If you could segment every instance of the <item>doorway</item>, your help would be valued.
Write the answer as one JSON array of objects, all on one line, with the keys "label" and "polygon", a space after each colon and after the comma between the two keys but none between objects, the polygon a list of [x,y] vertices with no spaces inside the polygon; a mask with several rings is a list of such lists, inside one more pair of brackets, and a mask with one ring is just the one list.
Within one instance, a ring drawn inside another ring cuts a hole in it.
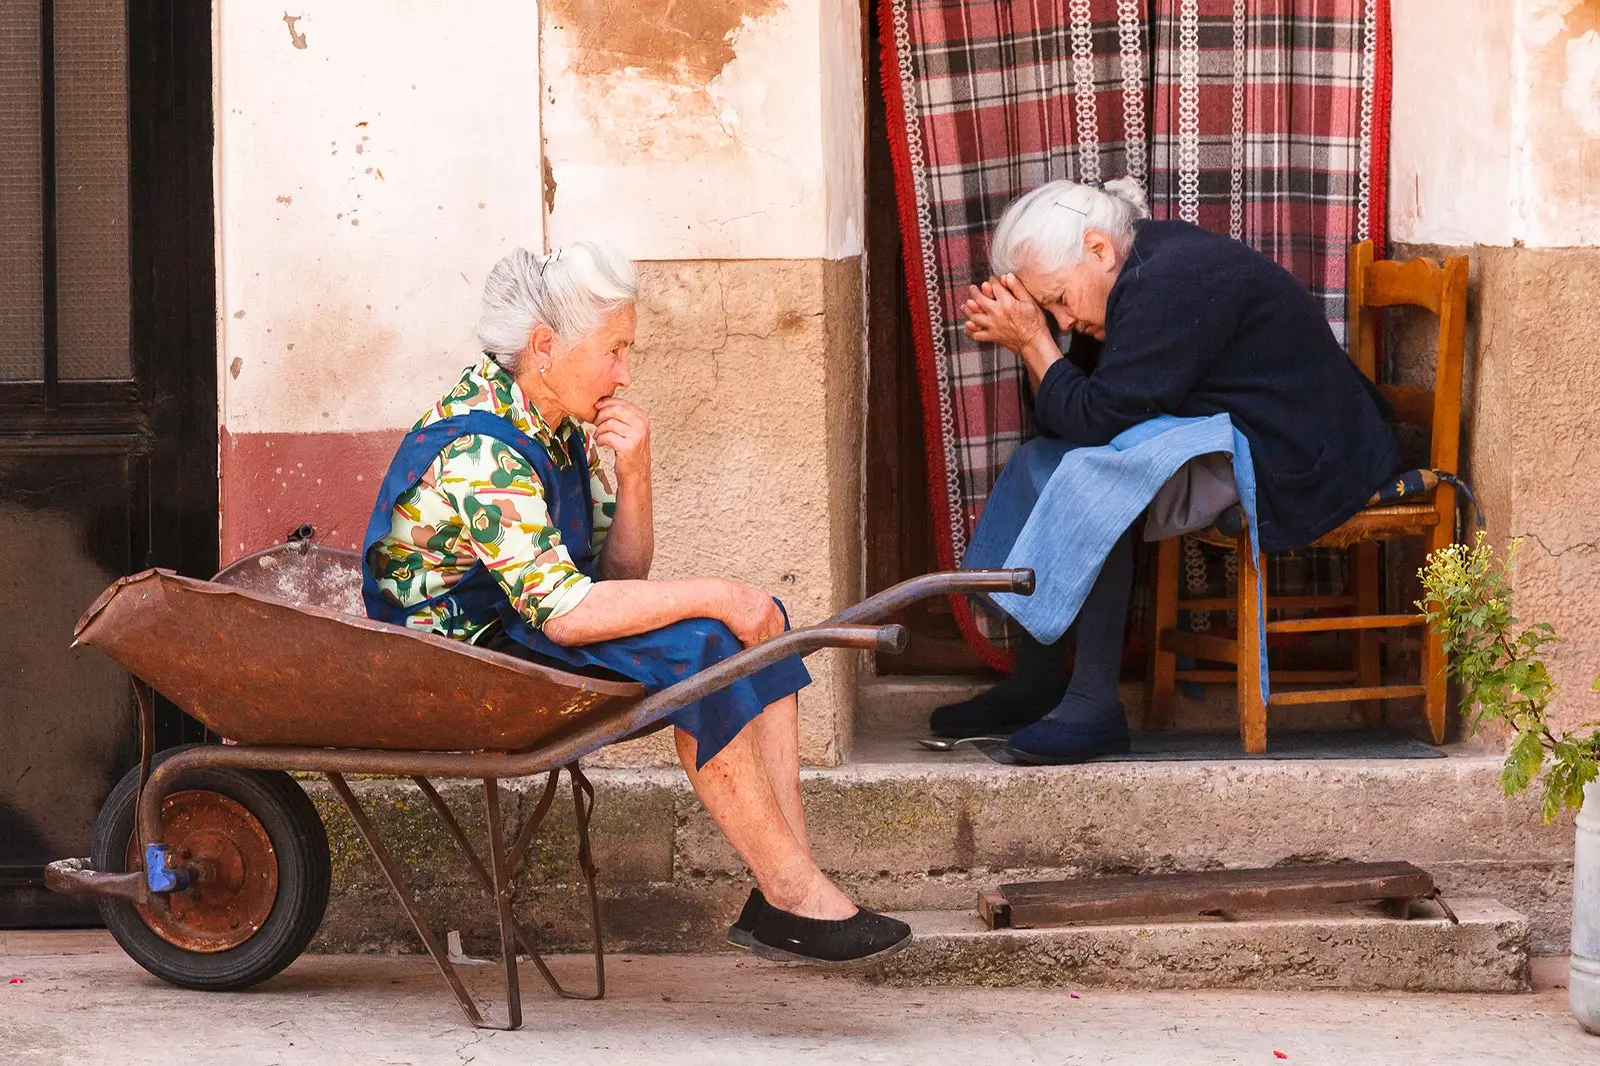
[{"label": "doorway", "polygon": [[[118,577],[153,565],[209,577],[217,564],[217,402],[212,184],[211,7],[161,0],[0,0],[0,529],[8,542],[8,606],[0,615],[0,928],[95,922],[93,906],[43,890],[42,866],[59,857],[87,855],[94,816],[110,787],[138,757],[133,701],[127,673],[95,652],[70,650],[75,619]],[[205,739],[198,725],[167,705],[159,717],[160,746]]]},{"label": "doorway", "polygon": [[[906,579],[938,570],[930,508],[921,393],[914,346],[885,105],[879,71],[881,51],[880,0],[865,0],[863,14],[868,39],[865,94],[867,118],[865,255],[867,267],[868,386],[864,507],[867,593],[874,593]],[[980,675],[989,673],[961,635],[948,599],[922,600],[894,619],[909,628],[912,637],[905,654],[877,656],[879,675]]]}]

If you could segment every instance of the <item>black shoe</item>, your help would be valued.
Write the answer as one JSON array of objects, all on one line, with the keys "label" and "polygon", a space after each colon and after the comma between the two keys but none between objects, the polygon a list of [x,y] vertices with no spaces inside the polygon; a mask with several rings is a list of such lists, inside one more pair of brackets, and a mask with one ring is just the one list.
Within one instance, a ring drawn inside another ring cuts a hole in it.
[{"label": "black shoe", "polygon": [[737,920],[728,929],[727,938],[730,943],[748,949],[754,946],[753,932],[756,924],[764,912],[770,908],[759,888],[755,887],[752,891]]},{"label": "black shoe", "polygon": [[911,940],[911,930],[907,923],[864,909],[847,919],[831,920],[807,918],[775,907],[762,900],[762,909],[751,932],[749,948],[752,953],[767,960],[844,967],[880,960],[903,949]]},{"label": "black shoe", "polygon": [[1066,637],[1052,645],[1042,645],[1023,632],[1017,642],[1015,668],[1010,675],[988,690],[970,699],[938,708],[931,713],[929,723],[933,735],[954,739],[1012,733],[1039,720],[1059,703],[1069,686],[1066,669],[1068,644]]},{"label": "black shoe", "polygon": [[1090,714],[1051,715],[1013,734],[1006,747],[1006,753],[1018,762],[1033,765],[1065,765],[1081,763],[1102,754],[1125,754],[1131,749],[1124,708],[1120,702],[1108,709]]}]

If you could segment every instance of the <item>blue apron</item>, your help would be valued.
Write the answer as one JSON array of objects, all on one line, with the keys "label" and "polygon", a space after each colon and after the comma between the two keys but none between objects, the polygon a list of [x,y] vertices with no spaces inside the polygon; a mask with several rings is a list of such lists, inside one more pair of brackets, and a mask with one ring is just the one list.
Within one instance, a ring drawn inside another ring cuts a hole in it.
[{"label": "blue apron", "polygon": [[[382,482],[363,544],[363,595],[369,618],[402,626],[413,613],[443,603],[477,625],[499,620],[510,638],[542,656],[577,667],[602,667],[642,683],[649,693],[660,691],[736,653],[743,646],[724,623],[710,618],[691,618],[643,634],[574,647],[560,646],[531,625],[512,605],[502,587],[480,559],[446,592],[406,607],[381,594],[371,560],[372,549],[392,531],[392,512],[400,497],[419,481],[438,454],[463,435],[490,437],[512,449],[531,465],[543,487],[551,524],[557,528],[578,570],[596,581],[598,561],[592,550],[592,506],[588,458],[580,440],[571,442],[572,460],[564,470],[558,468],[543,445],[506,419],[482,410],[445,419],[406,434]],[[702,767],[770,704],[809,685],[811,678],[799,656],[791,656],[674,712],[667,720],[697,738],[697,764]]]}]

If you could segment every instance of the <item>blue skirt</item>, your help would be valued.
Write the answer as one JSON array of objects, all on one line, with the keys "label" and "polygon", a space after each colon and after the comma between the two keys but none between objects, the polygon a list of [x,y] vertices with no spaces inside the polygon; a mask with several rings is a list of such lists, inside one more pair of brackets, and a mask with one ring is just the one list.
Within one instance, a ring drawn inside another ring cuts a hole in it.
[{"label": "blue skirt", "polygon": [[[560,646],[517,618],[491,643],[495,650],[516,654],[511,644],[528,650],[541,661],[579,673],[599,669],[639,682],[652,695],[738,653],[744,647],[724,623],[710,618],[691,618],[646,633],[580,646]],[[703,767],[769,705],[808,686],[812,679],[800,656],[789,656],[673,712],[667,720],[696,739],[698,768]]]}]

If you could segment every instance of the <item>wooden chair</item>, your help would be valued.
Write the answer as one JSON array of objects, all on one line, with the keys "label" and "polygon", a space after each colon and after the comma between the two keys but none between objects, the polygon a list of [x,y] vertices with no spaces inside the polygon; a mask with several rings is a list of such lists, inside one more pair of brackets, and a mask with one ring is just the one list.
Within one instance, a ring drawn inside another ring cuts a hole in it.
[{"label": "wooden chair", "polygon": [[[1313,546],[1350,548],[1353,595],[1281,597],[1259,605],[1262,610],[1304,611],[1335,607],[1354,609],[1348,616],[1268,620],[1266,633],[1358,632],[1352,669],[1341,671],[1270,671],[1270,703],[1263,705],[1252,664],[1259,660],[1257,601],[1253,593],[1262,562],[1251,549],[1246,530],[1228,544],[1239,554],[1236,597],[1184,600],[1179,598],[1180,545],[1176,539],[1160,542],[1153,580],[1155,599],[1145,714],[1146,729],[1171,728],[1177,681],[1235,682],[1239,728],[1246,753],[1266,751],[1266,710],[1305,704],[1343,702],[1358,704],[1370,725],[1382,724],[1382,700],[1421,696],[1435,743],[1443,743],[1447,695],[1442,644],[1417,614],[1379,614],[1379,542],[1410,536],[1426,537],[1430,551],[1453,542],[1456,500],[1454,487],[1440,483],[1430,494],[1398,503],[1368,507]],[[1375,308],[1407,304],[1426,308],[1439,317],[1435,388],[1379,384],[1398,421],[1425,427],[1431,431],[1429,466],[1435,470],[1458,473],[1468,265],[1466,257],[1396,261],[1374,260],[1371,242],[1361,242],[1349,254],[1348,321],[1351,357],[1368,377],[1377,380]],[[1382,684],[1379,630],[1423,627],[1420,684]],[[1236,610],[1237,639],[1178,630],[1179,610]],[[1186,653],[1202,661],[1229,664],[1229,669],[1176,670],[1176,655]],[[1286,691],[1280,686],[1342,682],[1347,686]]]}]

